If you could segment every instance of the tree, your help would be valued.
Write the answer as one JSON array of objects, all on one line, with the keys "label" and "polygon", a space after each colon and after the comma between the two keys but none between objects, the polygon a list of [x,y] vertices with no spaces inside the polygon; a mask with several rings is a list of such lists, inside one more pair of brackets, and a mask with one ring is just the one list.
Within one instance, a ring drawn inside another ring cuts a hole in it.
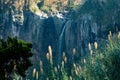
[{"label": "tree", "polygon": [[2,39],[0,41],[0,80],[4,80],[9,77],[12,73],[14,71],[20,75],[20,76],[25,77],[26,75],[25,73],[27,69],[31,66],[32,66],[32,64],[30,60],[28,59],[33,55],[31,51],[32,45],[31,43],[27,43],[22,41],[23,40],[18,40],[17,37],[11,38],[12,37],[8,37],[8,39],[6,41]]}]

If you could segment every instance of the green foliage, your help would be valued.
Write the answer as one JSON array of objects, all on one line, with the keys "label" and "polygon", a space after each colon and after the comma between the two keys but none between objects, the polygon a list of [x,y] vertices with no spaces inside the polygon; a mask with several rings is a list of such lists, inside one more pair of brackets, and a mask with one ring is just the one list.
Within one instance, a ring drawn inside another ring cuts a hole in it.
[{"label": "green foliage", "polygon": [[115,35],[112,39],[111,37],[111,40],[108,40],[108,42],[104,51],[101,52],[103,53],[96,52],[87,59],[87,62],[84,66],[85,68],[83,73],[86,75],[84,75],[87,80],[119,80],[120,78],[120,39],[118,39]]},{"label": "green foliage", "polygon": [[41,10],[47,13],[51,12],[50,11],[50,8],[46,6],[42,6],[44,7],[41,7]]},{"label": "green foliage", "polygon": [[25,77],[26,75],[25,76],[25,72],[31,65],[32,67],[32,64],[30,60],[29,61],[29,57],[32,57],[33,54],[31,52],[32,45],[31,43],[27,43],[17,39],[17,37],[11,38],[12,37],[8,37],[7,41],[6,41],[2,39],[0,41],[0,80],[3,79],[1,80],[5,80],[5,76],[6,74],[6,78],[14,71],[15,71],[19,74],[21,75],[19,76]]},{"label": "green foliage", "polygon": [[37,12],[37,8],[32,8],[33,13],[34,12]]},{"label": "green foliage", "polygon": [[[92,52],[92,54],[90,49],[90,53],[86,58],[86,59],[79,58],[80,62],[77,62],[73,61],[71,67],[68,67],[69,64],[68,63],[66,60],[66,58],[67,58],[65,54],[63,54],[63,61],[55,67],[54,63],[51,63],[52,59],[52,56],[50,59],[50,53],[46,53],[48,54],[46,58],[47,58],[48,62],[45,62],[45,65],[41,66],[43,67],[43,74],[40,73],[40,79],[45,80],[45,79],[52,80],[119,80],[120,78],[120,39],[115,36],[112,37],[112,34],[110,37],[110,40],[102,40],[98,43],[100,43],[98,47],[93,48]],[[66,71],[69,69],[71,71]],[[50,52],[53,50],[48,51]],[[119,36],[120,38],[120,33]],[[97,43],[96,44],[97,46]]]}]

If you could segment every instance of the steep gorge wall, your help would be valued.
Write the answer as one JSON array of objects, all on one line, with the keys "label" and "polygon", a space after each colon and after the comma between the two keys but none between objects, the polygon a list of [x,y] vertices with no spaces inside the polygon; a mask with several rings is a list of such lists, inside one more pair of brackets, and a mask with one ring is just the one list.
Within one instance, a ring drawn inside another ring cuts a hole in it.
[{"label": "steep gorge wall", "polygon": [[[74,47],[76,50],[77,56],[81,57],[86,55],[88,50],[87,48],[89,42],[92,43],[95,41],[97,41],[102,37],[103,39],[105,33],[107,29],[110,30],[112,30],[114,32],[120,29],[120,19],[119,21],[120,15],[120,4],[119,6],[120,1],[118,0],[89,0],[87,1],[75,11],[71,12],[71,18],[65,20],[55,16],[50,17],[41,19],[41,16],[29,10],[28,7],[29,5],[28,0],[25,0],[25,2],[22,1],[14,0],[8,0],[13,2],[12,3],[8,2],[7,4],[2,4],[2,0],[1,1],[0,5],[1,3],[0,10],[1,8],[0,17],[0,37],[6,39],[8,35],[9,36],[18,36],[19,39],[24,39],[22,40],[28,41],[33,43],[33,51],[35,54],[33,60],[39,60],[43,55],[44,53],[44,57],[47,52],[47,48],[50,44],[52,46],[54,55],[53,56],[57,58],[61,56],[63,51],[65,51],[70,58],[68,59],[71,59],[73,50]],[[20,4],[22,2],[23,5],[21,6],[14,6],[14,5],[10,7],[11,4],[16,3],[13,1],[16,1]],[[67,16],[69,16],[68,13]],[[17,9],[15,8],[18,7]]]},{"label": "steep gorge wall", "polygon": [[[5,2],[2,0],[1,1],[0,5],[1,4],[0,8],[2,12],[0,12],[0,38],[2,38],[6,39],[8,35],[9,36],[13,36],[12,37],[16,36],[20,39],[30,42],[32,42],[33,46],[33,48],[32,50],[34,53],[33,61],[38,60],[40,60],[40,57],[44,57],[48,50],[49,49],[47,49],[49,45],[51,45],[53,49],[53,53],[57,53],[54,51],[56,51],[58,44],[57,40],[58,42],[59,37],[64,21],[56,16],[47,18],[41,18],[41,16],[34,13],[28,9],[29,5],[29,1],[27,0],[25,0],[25,2],[22,0],[23,1],[15,0],[9,0]],[[22,4],[23,5],[18,5],[18,4]]]},{"label": "steep gorge wall", "polygon": [[74,47],[75,49],[76,47],[76,52],[79,57],[82,57],[86,55],[88,50],[88,43],[89,43],[93,44],[95,41],[99,42],[100,38],[106,38],[109,31],[116,32],[118,32],[120,29],[120,20],[119,22],[120,16],[120,1],[118,0],[87,0],[82,7],[81,7],[77,10],[73,12],[72,19],[66,23],[65,37],[66,50],[69,55],[72,55]]}]

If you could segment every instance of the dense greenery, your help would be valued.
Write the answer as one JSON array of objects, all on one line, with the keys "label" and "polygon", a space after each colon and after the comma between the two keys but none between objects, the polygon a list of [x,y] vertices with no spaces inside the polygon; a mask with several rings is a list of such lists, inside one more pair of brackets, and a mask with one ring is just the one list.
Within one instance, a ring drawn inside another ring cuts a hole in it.
[{"label": "dense greenery", "polygon": [[[42,61],[40,61],[40,70],[39,72],[37,68],[35,69],[34,67],[33,74],[34,76],[32,77],[34,78],[36,74],[36,79],[49,80],[119,80],[120,78],[120,33],[117,35],[112,36],[111,31],[110,34],[108,36],[108,40],[103,40],[98,43],[100,43],[99,45],[96,41],[93,45],[94,45],[93,47],[90,43],[88,47],[89,49],[89,55],[85,58],[79,58],[80,61],[79,62],[75,62],[75,61],[70,65],[73,67],[70,67],[67,66],[68,64],[67,58],[65,53],[63,53],[62,58],[63,56],[63,61],[57,66],[54,65],[52,55],[52,50],[50,46],[48,48],[48,53],[46,55],[46,59],[49,61],[46,63],[42,63]],[[73,53],[73,58],[76,55],[74,50]],[[68,72],[67,69],[70,68],[71,71]],[[35,72],[36,70],[37,74]],[[105,44],[100,44],[103,43]],[[40,72],[39,74],[37,73]]]},{"label": "dense greenery", "polygon": [[109,38],[109,40],[107,42],[105,49],[102,51],[98,52],[98,50],[94,51],[94,53],[88,57],[86,64],[84,66],[83,72],[81,73],[85,74],[83,76],[88,80],[119,80],[120,78],[120,39],[115,36],[111,37],[113,38]]},{"label": "dense greenery", "polygon": [[27,43],[17,39],[17,37],[11,38],[12,37],[8,37],[8,39],[6,41],[2,39],[0,41],[0,80],[2,80],[9,79],[13,77],[12,75],[14,72],[19,75],[23,77],[27,76],[26,75],[26,71],[31,65],[32,67],[32,64],[30,60],[28,59],[33,56],[32,55],[31,51],[32,45],[31,43]]}]

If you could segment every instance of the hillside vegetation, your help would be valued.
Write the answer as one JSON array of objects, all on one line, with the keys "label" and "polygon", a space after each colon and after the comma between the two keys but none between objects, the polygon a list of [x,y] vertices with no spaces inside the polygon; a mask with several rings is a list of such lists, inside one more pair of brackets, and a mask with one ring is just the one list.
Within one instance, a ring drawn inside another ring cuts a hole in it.
[{"label": "hillside vegetation", "polygon": [[36,80],[40,79],[45,80],[119,80],[120,78],[120,59],[120,31],[117,35],[113,35],[110,30],[108,37],[108,40],[102,40],[99,42],[94,42],[94,44],[90,44],[89,42],[88,47],[89,49],[88,56],[84,58],[79,58],[77,63],[75,59],[76,54],[76,50],[74,48],[73,50],[73,54],[74,60],[72,64],[69,64],[67,60],[68,58],[64,51],[62,56],[61,56],[63,60],[62,61],[60,65],[59,63],[56,67],[54,64],[54,60],[52,56],[52,49],[50,45],[48,48],[48,53],[46,54],[46,58],[47,62],[44,63],[44,62],[40,60],[39,66],[33,69],[33,73],[32,74],[30,74],[34,76],[30,79],[36,79]]}]

